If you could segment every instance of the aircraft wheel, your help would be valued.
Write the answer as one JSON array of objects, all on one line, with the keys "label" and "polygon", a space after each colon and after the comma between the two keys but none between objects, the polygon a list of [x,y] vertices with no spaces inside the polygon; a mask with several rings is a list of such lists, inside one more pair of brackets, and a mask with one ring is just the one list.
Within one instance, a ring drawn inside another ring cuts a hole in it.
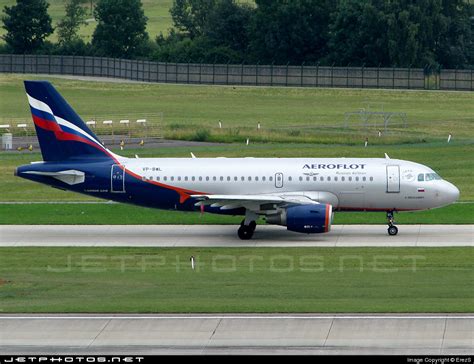
[{"label": "aircraft wheel", "polygon": [[257,224],[256,223],[255,221],[251,221],[249,225],[249,227],[253,230],[251,231],[255,231],[256,229]]},{"label": "aircraft wheel", "polygon": [[392,225],[393,226],[389,226],[388,230],[388,234],[391,236],[393,236],[397,235],[398,231],[398,228],[396,226]]},{"label": "aircraft wheel", "polygon": [[250,225],[249,226],[245,225],[243,225],[239,227],[238,231],[238,235],[241,240],[249,240],[252,238],[254,231]]}]

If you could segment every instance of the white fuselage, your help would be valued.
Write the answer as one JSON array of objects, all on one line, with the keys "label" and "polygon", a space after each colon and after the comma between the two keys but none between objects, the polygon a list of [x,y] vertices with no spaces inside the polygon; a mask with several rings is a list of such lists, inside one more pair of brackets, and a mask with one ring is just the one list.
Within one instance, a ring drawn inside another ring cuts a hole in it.
[{"label": "white fuselage", "polygon": [[446,205],[455,201],[459,195],[459,190],[452,184],[439,178],[431,169],[423,165],[408,161],[392,159],[364,158],[198,158],[184,159],[180,158],[164,159],[153,158],[139,159],[124,159],[122,161],[126,169],[142,177],[143,180],[157,182],[161,184],[205,194],[232,195],[243,195],[276,194],[281,195],[302,194],[315,201],[331,204],[336,210],[358,210],[377,211],[396,210],[400,211],[429,209]]}]

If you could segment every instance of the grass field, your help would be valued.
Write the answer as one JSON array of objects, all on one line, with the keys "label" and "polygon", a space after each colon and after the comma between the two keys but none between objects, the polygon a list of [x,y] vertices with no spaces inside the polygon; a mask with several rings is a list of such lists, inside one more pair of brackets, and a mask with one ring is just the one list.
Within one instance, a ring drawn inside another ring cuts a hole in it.
[{"label": "grass field", "polygon": [[[247,248],[177,248],[161,249],[135,248],[0,248],[0,312],[240,312],[472,312],[474,304],[472,248],[370,248],[323,248]],[[192,272],[189,261],[191,254],[196,257],[197,269]]]},{"label": "grass field", "polygon": [[[0,106],[2,110],[0,121],[8,123],[11,118],[30,120],[29,109],[24,94],[22,79],[49,79],[84,119],[107,120],[116,115],[133,120],[145,114],[163,113],[164,119],[160,126],[162,136],[172,139],[199,139],[198,131],[207,130],[206,139],[213,141],[245,141],[248,137],[253,142],[296,142],[363,145],[367,136],[370,144],[389,144],[422,143],[434,141],[446,141],[448,134],[453,134],[453,141],[467,141],[472,143],[474,139],[474,92],[446,92],[343,89],[195,86],[189,85],[89,82],[42,76],[22,75],[0,75]],[[408,126],[405,130],[400,124],[391,128],[379,138],[378,131],[381,127],[382,120],[373,120],[374,124],[368,129],[362,127],[360,121],[353,119],[348,130],[344,128],[344,112],[367,108],[369,103],[373,109],[408,113]],[[222,121],[223,129],[218,128],[218,120]],[[258,121],[262,128],[257,132]]]},{"label": "grass field", "polygon": [[[16,224],[35,225],[70,225],[112,225],[123,224],[154,225],[219,224],[226,224],[239,225],[243,217],[235,216],[224,216],[206,213],[166,211],[121,204],[40,204],[0,204],[0,225]],[[395,217],[396,223],[401,225],[412,224],[472,224],[474,220],[474,203],[467,204],[457,204],[442,208],[427,211],[398,213]],[[336,212],[333,224],[386,224],[385,214],[381,212]],[[261,220],[259,224],[265,222]]]}]

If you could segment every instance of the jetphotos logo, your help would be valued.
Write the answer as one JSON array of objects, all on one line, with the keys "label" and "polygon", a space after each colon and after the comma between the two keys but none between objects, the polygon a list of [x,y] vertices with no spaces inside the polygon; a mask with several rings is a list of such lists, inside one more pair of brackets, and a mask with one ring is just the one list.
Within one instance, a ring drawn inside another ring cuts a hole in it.
[{"label": "jetphotos logo", "polygon": [[367,164],[305,164],[302,169],[313,170],[331,170],[335,169],[340,170],[364,170],[366,165]]}]

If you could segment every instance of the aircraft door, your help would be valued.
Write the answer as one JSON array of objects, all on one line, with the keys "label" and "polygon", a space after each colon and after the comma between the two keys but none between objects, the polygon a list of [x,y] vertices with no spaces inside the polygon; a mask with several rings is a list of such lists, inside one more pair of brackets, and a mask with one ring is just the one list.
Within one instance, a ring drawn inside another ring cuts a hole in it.
[{"label": "aircraft door", "polygon": [[125,167],[120,165],[114,164],[111,169],[111,192],[114,193],[124,193],[125,191]]},{"label": "aircraft door", "polygon": [[276,173],[275,176],[275,187],[278,188],[282,188],[283,186],[283,173]]},{"label": "aircraft door", "polygon": [[387,175],[387,193],[399,193],[400,191],[400,173],[399,166],[397,165],[390,165],[386,167]]}]

